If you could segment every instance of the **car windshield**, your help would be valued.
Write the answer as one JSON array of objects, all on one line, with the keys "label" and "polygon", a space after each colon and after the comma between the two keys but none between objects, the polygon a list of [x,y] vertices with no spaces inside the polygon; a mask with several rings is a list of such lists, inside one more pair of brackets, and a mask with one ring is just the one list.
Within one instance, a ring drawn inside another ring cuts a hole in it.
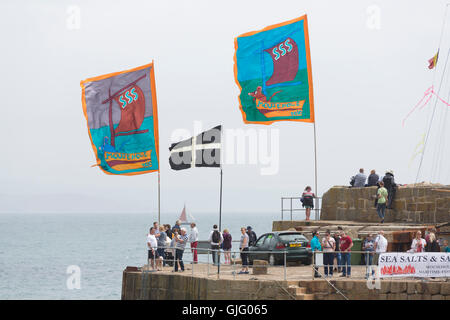
[{"label": "car windshield", "polygon": [[280,234],[279,237],[281,241],[292,242],[294,242],[305,241],[306,239],[302,234],[296,233],[289,233],[285,234]]}]

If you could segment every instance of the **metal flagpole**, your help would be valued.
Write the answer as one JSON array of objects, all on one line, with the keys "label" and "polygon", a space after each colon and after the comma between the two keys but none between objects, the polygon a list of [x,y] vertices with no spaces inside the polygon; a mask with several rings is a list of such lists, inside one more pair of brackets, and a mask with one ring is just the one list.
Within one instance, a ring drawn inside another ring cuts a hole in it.
[{"label": "metal flagpole", "polygon": [[[220,167],[220,196],[219,213],[219,232],[221,232],[220,230],[222,230],[221,228],[221,224],[222,206],[222,184],[223,176],[222,167]],[[218,265],[217,277],[219,280],[220,268],[220,246],[217,253],[217,267]]]},{"label": "metal flagpole", "polygon": [[158,169],[158,225],[160,225],[161,224],[160,219],[160,172]]},{"label": "metal flagpole", "polygon": [[[318,193],[317,172],[317,152],[316,133],[316,123],[315,120],[313,124],[314,132],[314,152],[315,166],[314,164],[315,170],[315,189],[316,197]],[[317,216],[318,210],[317,205],[318,207],[318,203],[316,200],[315,216],[315,220],[317,220]]]},{"label": "metal flagpole", "polygon": [[[220,233],[222,229],[221,226],[222,204],[222,194],[223,176],[221,156],[222,154],[220,151],[220,159],[219,157],[220,165],[220,191],[219,210],[219,231]],[[217,252],[217,256],[218,270],[217,277],[219,280],[220,268],[220,248],[219,246],[219,251]],[[221,138],[220,142],[222,143],[222,129],[220,132]],[[221,152],[221,147],[220,150]]]}]

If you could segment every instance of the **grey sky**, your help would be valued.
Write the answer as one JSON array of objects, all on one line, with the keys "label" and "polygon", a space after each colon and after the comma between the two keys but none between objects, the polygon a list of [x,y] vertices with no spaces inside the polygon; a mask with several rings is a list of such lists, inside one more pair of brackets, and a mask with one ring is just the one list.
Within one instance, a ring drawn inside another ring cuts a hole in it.
[{"label": "grey sky", "polygon": [[[182,128],[193,131],[193,121],[201,121],[205,130],[220,124],[226,129],[280,129],[279,173],[275,175],[261,175],[258,165],[224,165],[224,214],[244,212],[268,212],[278,215],[281,195],[299,195],[306,185],[314,186],[313,128],[311,124],[282,122],[270,126],[244,125],[238,106],[238,92],[233,73],[234,36],[308,13],[318,144],[319,195],[334,185],[347,184],[360,167],[379,170],[394,169],[398,183],[414,183],[419,158],[410,164],[410,160],[425,128],[432,104],[411,116],[403,129],[401,121],[432,83],[434,72],[427,69],[427,61],[437,50],[446,1],[242,1],[72,1],[3,1],[0,5],[2,16],[0,23],[2,46],[0,57],[2,103],[0,123],[0,212],[148,212],[154,215],[157,210],[157,174],[128,177],[109,176],[90,166],[95,163],[81,106],[80,80],[143,65],[154,60],[159,114],[162,213],[181,211],[184,201],[194,216],[196,212],[218,212],[219,169],[195,169],[178,172],[170,170],[168,163],[170,138],[174,130]],[[420,180],[432,180],[432,158],[439,141],[431,136]],[[450,184],[448,137],[447,129],[442,169],[435,173],[435,181]],[[435,84],[436,90],[450,43],[450,26],[445,30]],[[380,7],[380,30],[367,28],[368,15],[367,8],[372,5]],[[80,28],[73,30],[67,27],[70,5],[80,8]],[[436,116],[442,125],[448,122],[444,104],[438,104]],[[440,93],[446,100],[450,86],[446,77]]]}]

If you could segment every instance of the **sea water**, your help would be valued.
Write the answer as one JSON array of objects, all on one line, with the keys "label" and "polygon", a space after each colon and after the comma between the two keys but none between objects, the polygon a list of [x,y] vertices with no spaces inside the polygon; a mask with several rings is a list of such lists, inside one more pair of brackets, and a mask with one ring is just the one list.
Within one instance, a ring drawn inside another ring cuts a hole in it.
[{"label": "sea water", "polygon": [[[155,214],[41,214],[0,214],[0,299],[120,299],[121,293],[122,272],[126,266],[141,266],[146,263],[147,254],[146,237],[149,228],[155,220]],[[222,230],[228,228],[234,240],[240,240],[240,227],[252,226],[258,236],[272,230],[272,220],[280,220],[280,213],[256,213],[228,214],[224,213],[222,217]],[[209,214],[194,214],[201,240],[207,240],[214,223],[218,224],[218,212]],[[179,214],[161,214],[161,222],[173,225]],[[192,258],[188,245],[183,259],[189,262]],[[199,255],[200,261],[206,261],[207,255]],[[233,242],[233,250],[238,250],[238,244]],[[74,276],[78,276],[74,282]]]}]

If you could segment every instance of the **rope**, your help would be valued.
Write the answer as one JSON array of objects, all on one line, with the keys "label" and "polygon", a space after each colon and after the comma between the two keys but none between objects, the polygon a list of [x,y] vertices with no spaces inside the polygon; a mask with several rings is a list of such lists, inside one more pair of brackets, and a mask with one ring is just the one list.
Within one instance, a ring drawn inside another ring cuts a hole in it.
[{"label": "rope", "polygon": [[[415,181],[415,186],[417,183],[418,179],[422,165],[427,143],[435,112],[437,102],[437,98],[432,112],[430,123],[428,129],[422,154],[421,153],[421,158],[418,169]],[[440,50],[446,23],[446,20],[449,3],[447,3],[445,9],[441,30],[438,47],[438,53]],[[437,67],[434,68],[433,76],[433,80],[432,84],[434,87],[434,84],[436,76]],[[444,68],[443,74],[444,76],[447,64],[450,51],[447,55],[447,56]],[[441,82],[439,86],[438,95],[439,93],[441,88],[443,75],[442,77],[441,78]],[[428,112],[427,120],[426,124],[428,124],[429,114]]]},{"label": "rope", "polygon": [[443,81],[443,77],[444,77],[447,66],[448,61],[450,54],[450,50],[449,48],[447,55],[443,71],[440,82],[438,91],[436,96],[437,96],[432,112],[430,123],[427,132],[424,145],[423,151],[421,155],[421,159],[419,164],[418,171],[416,177],[415,184],[417,183],[420,172],[422,166],[424,155],[426,150],[427,144],[429,138],[432,125],[434,118],[435,113],[438,100]]}]

